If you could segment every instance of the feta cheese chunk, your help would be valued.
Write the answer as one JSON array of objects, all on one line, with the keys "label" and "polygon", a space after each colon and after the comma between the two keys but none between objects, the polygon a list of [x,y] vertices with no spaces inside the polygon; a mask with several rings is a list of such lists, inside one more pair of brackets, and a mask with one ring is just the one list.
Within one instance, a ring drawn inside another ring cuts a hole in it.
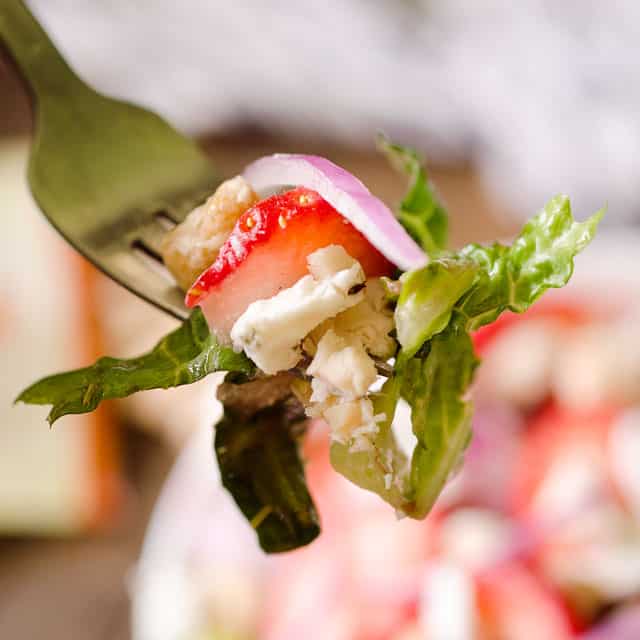
[{"label": "feta cheese chunk", "polygon": [[187,290],[201,273],[214,262],[220,249],[229,236],[238,218],[260,199],[241,175],[222,183],[211,197],[202,205],[193,210],[182,223],[166,234],[163,240],[161,251],[164,262],[182,289]]},{"label": "feta cheese chunk", "polygon": [[307,258],[311,274],[303,277],[294,285],[271,298],[253,302],[234,324],[230,334],[234,349],[245,352],[261,370],[269,375],[294,367],[302,357],[301,344],[306,335],[326,319],[330,318],[362,301],[365,295],[361,286],[365,281],[365,275],[359,263],[350,257],[341,246],[333,245],[316,251]]},{"label": "feta cheese chunk", "polygon": [[366,450],[370,447],[371,438],[377,434],[379,429],[377,422],[384,420],[384,416],[375,416],[372,401],[368,398],[360,398],[360,399],[338,403],[328,407],[322,412],[322,416],[330,426],[332,439],[343,444],[349,444],[352,452]]},{"label": "feta cheese chunk", "polygon": [[371,449],[373,439],[379,430],[379,422],[385,420],[385,415],[374,415],[374,405],[367,393],[378,377],[374,360],[368,355],[361,338],[355,334],[339,334],[332,329],[327,329],[318,342],[314,357],[306,372],[311,376],[311,393],[306,396],[305,402],[307,415],[324,419],[330,427],[332,440],[348,445],[351,452]]},{"label": "feta cheese chunk", "polygon": [[397,345],[395,341],[389,334],[395,328],[395,324],[392,309],[388,307],[385,289],[379,277],[367,280],[364,300],[357,305],[341,313],[332,320],[332,326],[337,333],[357,338],[368,352],[372,355],[382,359],[388,359],[394,355]]},{"label": "feta cheese chunk", "polygon": [[394,327],[393,312],[388,308],[385,289],[379,278],[367,280],[359,264],[341,246],[333,245],[312,253],[307,259],[309,274],[272,298],[253,302],[231,328],[231,338],[235,349],[243,349],[262,371],[272,374],[295,367],[304,355],[314,356],[306,371],[311,380],[298,380],[296,394],[304,404],[308,417],[321,417],[329,424],[332,439],[348,446],[352,452],[369,450],[385,415],[375,415],[373,402],[367,393],[378,378],[376,364],[372,356],[385,359],[394,355],[397,345],[390,333]]},{"label": "feta cheese chunk", "polygon": [[364,396],[377,377],[377,372],[374,362],[367,354],[362,342],[353,336],[343,336],[330,329],[324,335],[318,344],[315,356],[307,369],[307,374],[328,384],[333,392],[352,398]]}]

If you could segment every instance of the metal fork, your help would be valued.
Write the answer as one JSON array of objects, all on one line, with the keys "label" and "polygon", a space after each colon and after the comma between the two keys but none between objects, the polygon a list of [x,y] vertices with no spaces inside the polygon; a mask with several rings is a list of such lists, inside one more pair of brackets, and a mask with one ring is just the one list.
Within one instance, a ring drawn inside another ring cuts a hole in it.
[{"label": "metal fork", "polygon": [[192,141],[180,134],[155,114],[142,108],[103,96],[84,83],[70,68],[42,28],[21,0],[0,0],[0,40],[4,42],[31,90],[36,104],[35,134],[28,166],[28,181],[33,195],[43,213],[64,238],[97,267],[135,294],[178,318],[187,316],[182,294],[162,263],[160,248],[162,236],[210,193],[219,182],[207,158]]}]

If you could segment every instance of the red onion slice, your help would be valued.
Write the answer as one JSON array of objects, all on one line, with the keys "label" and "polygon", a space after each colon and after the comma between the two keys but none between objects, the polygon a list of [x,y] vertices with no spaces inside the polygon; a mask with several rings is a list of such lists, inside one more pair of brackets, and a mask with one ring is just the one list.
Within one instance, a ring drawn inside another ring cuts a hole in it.
[{"label": "red onion slice", "polygon": [[640,607],[637,605],[633,605],[620,609],[606,618],[605,621],[597,625],[583,635],[579,636],[580,640],[635,640],[640,637]]},{"label": "red onion slice", "polygon": [[258,159],[245,168],[243,176],[252,186],[258,192],[281,185],[302,186],[316,191],[359,230],[375,248],[379,250],[386,258],[402,270],[410,270],[423,266],[428,260],[427,256],[400,224],[386,205],[371,193],[360,180],[342,168],[328,160],[318,156],[297,154],[275,154]]}]

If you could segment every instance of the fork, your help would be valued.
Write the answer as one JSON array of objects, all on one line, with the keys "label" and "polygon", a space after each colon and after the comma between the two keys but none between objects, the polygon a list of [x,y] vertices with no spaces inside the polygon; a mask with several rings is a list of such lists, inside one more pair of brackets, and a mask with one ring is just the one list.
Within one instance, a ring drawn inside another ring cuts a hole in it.
[{"label": "fork", "polygon": [[180,319],[187,317],[182,294],[162,262],[160,247],[163,235],[215,189],[219,181],[208,159],[191,140],[181,135],[157,115],[140,107],[103,96],[84,83],[72,70],[22,0],[0,0],[0,36],[32,92],[36,107],[35,132],[28,165],[28,182],[35,200],[46,217],[70,244],[102,271],[135,294]]}]

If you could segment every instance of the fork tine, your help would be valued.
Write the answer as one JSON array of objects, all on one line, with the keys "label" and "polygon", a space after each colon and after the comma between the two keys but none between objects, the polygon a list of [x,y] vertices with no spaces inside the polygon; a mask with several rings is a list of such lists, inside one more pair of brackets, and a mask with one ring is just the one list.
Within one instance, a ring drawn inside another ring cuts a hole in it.
[{"label": "fork tine", "polygon": [[156,254],[160,256],[162,252],[162,243],[167,231],[158,221],[154,215],[151,220],[137,229],[135,233],[135,237],[132,243],[139,242]]},{"label": "fork tine", "polygon": [[163,211],[158,211],[154,216],[158,223],[165,231],[169,231],[173,229],[177,225],[177,221],[172,218],[169,214]]},{"label": "fork tine", "polygon": [[171,314],[176,318],[182,320],[188,317],[188,311],[184,304],[184,295],[176,285],[172,277],[162,263],[140,250],[125,248],[112,256],[112,277],[128,289]]}]

